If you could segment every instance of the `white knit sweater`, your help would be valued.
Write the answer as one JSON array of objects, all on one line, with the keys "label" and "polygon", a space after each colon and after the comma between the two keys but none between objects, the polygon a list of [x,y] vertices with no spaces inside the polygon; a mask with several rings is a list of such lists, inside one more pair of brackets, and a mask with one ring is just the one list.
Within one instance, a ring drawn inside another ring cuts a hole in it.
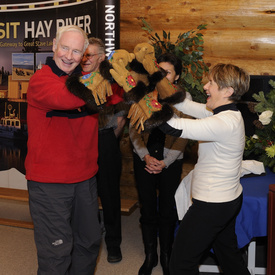
[{"label": "white knit sweater", "polygon": [[245,141],[245,135],[243,119],[240,111],[226,110],[222,111],[214,115],[206,109],[206,105],[187,100],[174,106],[184,113],[197,118],[197,120],[173,118],[167,123],[175,129],[181,129],[182,133],[181,137],[195,140],[199,140],[198,161],[194,168],[192,180],[192,197],[199,200],[207,202],[225,202],[234,200],[242,193],[242,187],[240,183],[240,176],[241,166]]}]

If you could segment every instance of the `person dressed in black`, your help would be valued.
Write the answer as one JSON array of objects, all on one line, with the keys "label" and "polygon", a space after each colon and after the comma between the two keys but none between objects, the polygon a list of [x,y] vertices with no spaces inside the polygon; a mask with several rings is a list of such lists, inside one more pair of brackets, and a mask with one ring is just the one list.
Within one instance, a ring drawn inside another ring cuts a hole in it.
[{"label": "person dressed in black", "polygon": [[[150,134],[145,132],[139,134],[135,128],[130,123],[130,138],[133,145],[134,151],[133,157],[134,161],[134,170],[141,210],[140,211],[141,215],[140,220],[145,251],[146,258],[138,273],[140,275],[150,275],[153,268],[158,264],[157,245],[157,237],[159,234],[160,252],[160,261],[164,275],[169,275],[169,261],[173,243],[175,226],[178,219],[176,211],[174,198],[175,192],[181,180],[182,167],[183,163],[183,153],[187,143],[187,139],[177,138],[164,134],[156,127]],[[159,57],[157,61],[160,67],[166,71],[168,80],[173,84],[179,79],[181,73],[182,67],[181,61],[175,56],[170,54],[165,54]]]},{"label": "person dressed in black", "polygon": [[105,240],[108,254],[107,258],[108,262],[113,263],[121,261],[122,257],[120,246],[122,241],[121,228],[120,180],[122,165],[121,155],[119,143],[119,139],[126,121],[125,116],[125,112],[121,106],[123,103],[123,95],[124,91],[119,85],[112,81],[111,77],[108,73],[111,66],[105,56],[105,44],[98,38],[93,37],[89,39],[89,45],[85,53],[81,63],[83,74],[96,73],[100,74],[104,78],[109,80],[105,86],[112,90],[112,96],[107,96],[104,108],[99,112],[98,121],[99,126],[98,147],[98,163],[99,169],[97,175],[97,187],[103,210],[103,216],[105,231]]}]

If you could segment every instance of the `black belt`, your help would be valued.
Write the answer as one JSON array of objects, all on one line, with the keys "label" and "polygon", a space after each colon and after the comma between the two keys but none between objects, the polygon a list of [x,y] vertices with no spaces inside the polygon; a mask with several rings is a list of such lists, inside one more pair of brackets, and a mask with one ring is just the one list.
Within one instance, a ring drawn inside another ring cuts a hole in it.
[{"label": "black belt", "polygon": [[103,134],[110,133],[114,131],[113,128],[108,128],[104,129],[101,129],[99,130],[99,134]]}]

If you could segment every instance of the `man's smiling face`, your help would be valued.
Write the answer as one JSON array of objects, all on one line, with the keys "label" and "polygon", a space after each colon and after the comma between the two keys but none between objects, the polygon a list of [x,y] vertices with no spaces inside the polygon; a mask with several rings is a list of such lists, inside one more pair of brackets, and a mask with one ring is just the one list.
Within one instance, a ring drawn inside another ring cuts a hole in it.
[{"label": "man's smiling face", "polygon": [[100,63],[105,59],[105,54],[101,52],[100,51],[99,46],[94,44],[90,44],[86,50],[83,57],[81,62],[82,70],[85,72],[94,72],[99,70]]},{"label": "man's smiling face", "polygon": [[74,31],[68,31],[63,33],[58,42],[54,38],[53,45],[54,59],[57,66],[63,71],[68,74],[71,74],[80,62],[83,54],[84,44],[84,38],[82,34],[81,36],[81,33]]}]

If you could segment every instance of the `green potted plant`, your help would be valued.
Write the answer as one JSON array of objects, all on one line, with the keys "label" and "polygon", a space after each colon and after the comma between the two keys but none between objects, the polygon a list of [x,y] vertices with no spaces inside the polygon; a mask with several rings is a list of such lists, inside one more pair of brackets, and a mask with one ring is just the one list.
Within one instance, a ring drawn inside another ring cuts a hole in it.
[{"label": "green potted plant", "polygon": [[244,154],[244,158],[249,159],[255,159],[262,162],[265,166],[270,168],[275,173],[275,81],[271,80],[269,82],[272,88],[266,96],[262,90],[257,94],[253,94],[253,98],[258,102],[249,104],[251,111],[258,114],[259,118],[253,122],[256,127],[254,136],[246,137],[246,142]]},{"label": "green potted plant", "polygon": [[186,89],[191,95],[194,101],[205,103],[206,101],[206,94],[203,90],[203,86],[202,81],[204,73],[208,72],[208,68],[203,59],[203,43],[204,45],[203,34],[199,31],[206,29],[206,25],[199,25],[196,30],[191,30],[187,32],[181,33],[178,35],[177,40],[173,43],[170,38],[171,34],[163,30],[161,38],[157,32],[153,34],[153,30],[143,17],[142,22],[143,25],[142,28],[147,34],[149,36],[150,42],[155,48],[155,52],[156,58],[163,53],[168,52],[173,53],[182,60],[183,70],[180,80],[180,85]]}]

